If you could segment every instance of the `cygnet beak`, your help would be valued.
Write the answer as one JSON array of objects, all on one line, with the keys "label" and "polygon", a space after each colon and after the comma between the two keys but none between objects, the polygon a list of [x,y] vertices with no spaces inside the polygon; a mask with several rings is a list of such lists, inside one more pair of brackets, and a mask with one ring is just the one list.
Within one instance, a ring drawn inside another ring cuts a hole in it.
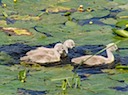
[{"label": "cygnet beak", "polygon": [[68,48],[65,46],[62,47],[64,48],[63,53],[69,54],[68,53]]},{"label": "cygnet beak", "polygon": [[63,58],[67,57],[67,53],[68,54],[64,49],[64,51],[61,55],[61,58]]},{"label": "cygnet beak", "polygon": [[119,53],[120,52],[119,48],[115,51]]},{"label": "cygnet beak", "polygon": [[68,54],[68,49],[66,49],[65,48],[64,53]]}]

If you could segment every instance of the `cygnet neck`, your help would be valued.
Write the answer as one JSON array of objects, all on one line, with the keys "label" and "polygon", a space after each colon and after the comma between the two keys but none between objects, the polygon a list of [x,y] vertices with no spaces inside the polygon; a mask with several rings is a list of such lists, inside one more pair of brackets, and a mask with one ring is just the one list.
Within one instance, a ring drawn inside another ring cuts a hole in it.
[{"label": "cygnet neck", "polygon": [[106,51],[107,53],[107,57],[108,55],[106,63],[112,63],[114,60],[114,56],[112,52],[113,51],[110,51],[109,47]]}]

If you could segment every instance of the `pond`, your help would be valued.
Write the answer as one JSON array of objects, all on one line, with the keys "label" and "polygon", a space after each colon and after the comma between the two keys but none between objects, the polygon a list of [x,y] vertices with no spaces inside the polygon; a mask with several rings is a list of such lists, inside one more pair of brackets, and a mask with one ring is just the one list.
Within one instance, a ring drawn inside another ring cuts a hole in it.
[{"label": "pond", "polygon": [[[128,28],[128,0],[0,0],[0,70],[0,95],[127,95],[128,93],[128,40],[127,36]],[[63,42],[68,39],[73,39],[76,45],[74,49],[70,49],[67,57],[62,59],[61,62],[50,64],[41,65],[37,64],[33,64],[29,65],[25,63],[20,61],[20,57],[23,57],[29,51],[37,48],[42,46],[50,48],[53,48],[56,43]],[[74,65],[71,61],[72,58],[74,58],[89,54],[94,55],[101,55],[107,57],[106,51],[101,52],[105,47],[108,43],[117,43],[119,51],[113,53],[115,58],[114,62],[110,65],[103,65],[90,67],[83,65]]]}]

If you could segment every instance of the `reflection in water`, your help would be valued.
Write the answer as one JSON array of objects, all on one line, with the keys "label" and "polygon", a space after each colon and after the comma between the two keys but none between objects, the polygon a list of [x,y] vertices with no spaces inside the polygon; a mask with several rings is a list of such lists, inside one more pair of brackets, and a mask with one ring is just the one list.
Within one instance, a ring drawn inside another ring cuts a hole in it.
[{"label": "reflection in water", "polygon": [[118,91],[127,92],[128,92],[128,85],[127,85],[123,87],[121,86],[113,87],[109,87],[116,90]]},{"label": "reflection in water", "polygon": [[22,88],[18,88],[17,91],[18,95],[46,95],[46,91],[38,91],[30,90]]}]

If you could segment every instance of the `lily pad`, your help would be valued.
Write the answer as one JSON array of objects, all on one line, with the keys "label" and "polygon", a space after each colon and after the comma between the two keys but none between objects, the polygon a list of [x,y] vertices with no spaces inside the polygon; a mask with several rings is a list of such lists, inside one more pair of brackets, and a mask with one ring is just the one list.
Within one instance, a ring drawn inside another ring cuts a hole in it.
[{"label": "lily pad", "polygon": [[0,25],[2,26],[6,26],[7,24],[5,20],[0,20]]},{"label": "lily pad", "polygon": [[31,20],[40,20],[40,17],[36,16],[30,16],[28,15],[24,16],[16,15],[12,15],[8,17],[15,20],[26,20],[24,21]]},{"label": "lily pad", "polygon": [[100,17],[107,16],[110,12],[107,10],[95,10],[91,12],[76,12],[71,15],[71,18],[74,18],[79,20],[80,19],[89,19],[95,17]]},{"label": "lily pad", "polygon": [[126,4],[118,6],[119,8],[128,10],[128,4]]},{"label": "lily pad", "polygon": [[74,18],[78,20],[83,19],[89,19],[93,17],[93,15],[89,12],[76,12],[72,14],[71,17],[72,18]]},{"label": "lily pad", "polygon": [[45,15],[41,15],[43,16],[42,23],[47,25],[50,24],[62,24],[66,22],[68,20],[67,17],[63,16],[62,16],[59,14],[49,14],[47,15],[46,13]]},{"label": "lily pad", "polygon": [[128,77],[127,79],[128,75],[126,71],[125,73],[121,73],[113,75],[110,76],[110,78],[116,81],[121,81],[121,80],[125,82],[123,83],[128,83]]},{"label": "lily pad", "polygon": [[71,28],[75,27],[78,27],[77,23],[70,21],[68,21],[64,24],[68,27],[73,27]]},{"label": "lily pad", "polygon": [[106,5],[104,7],[109,10],[113,10],[114,8],[114,11],[116,7],[118,10],[117,6],[118,8],[118,3],[116,2],[112,2],[112,0],[107,0],[107,3],[103,3]]},{"label": "lily pad", "polygon": [[123,18],[121,19],[125,18],[128,19],[128,11],[126,10],[127,11],[123,11],[117,14],[116,17],[119,18]]},{"label": "lily pad", "polygon": [[51,7],[46,9],[46,13],[52,13],[65,12],[71,10],[70,8],[66,7],[58,6],[54,6],[56,7]]},{"label": "lily pad", "polygon": [[115,33],[120,36],[124,37],[128,37],[128,31],[121,29],[112,29],[114,33]]},{"label": "lily pad", "polygon": [[120,66],[116,66],[116,69],[127,70],[128,70],[128,66],[118,65]]},{"label": "lily pad", "polygon": [[[0,78],[1,76],[0,82],[1,84],[0,85],[1,89],[0,90],[2,94],[3,95],[6,93],[8,93],[10,95],[14,95],[14,94],[16,95],[17,89],[20,88],[21,88],[38,91],[46,91],[46,90],[50,92],[48,93],[54,92],[61,91],[61,81],[66,78],[67,77],[72,77],[73,74],[72,69],[74,67],[70,66],[66,66],[62,68],[58,67],[52,67],[48,68],[40,67],[40,70],[37,71],[35,70],[36,69],[23,67],[19,65],[17,66],[13,66],[9,67],[5,66],[0,66],[0,67],[2,71],[0,73]],[[29,70],[29,73],[27,75],[26,81],[27,82],[23,83],[18,80],[18,72],[25,69],[25,68]],[[3,89],[7,88],[6,89],[6,90]],[[62,77],[63,79],[61,79]]]},{"label": "lily pad", "polygon": [[116,26],[124,29],[125,28],[126,28],[127,23],[128,25],[128,20],[120,20],[122,21],[118,21],[116,24]]},{"label": "lily pad", "polygon": [[101,19],[99,20],[106,24],[115,25],[117,22],[118,21],[112,18],[109,18],[105,19]]},{"label": "lily pad", "polygon": [[[126,49],[122,50],[120,50],[120,56],[125,57],[127,54],[128,50]],[[126,64],[128,64],[127,61],[126,62],[125,60]],[[125,39],[127,39],[126,37]],[[125,43],[126,43],[126,42],[125,41]],[[127,46],[127,45],[126,44],[126,46]],[[124,45],[124,47],[125,47],[125,46]]]},{"label": "lily pad", "polygon": [[119,4],[126,4],[127,1],[128,3],[128,0],[122,1],[124,0],[113,0],[113,2],[117,2]]},{"label": "lily pad", "polygon": [[108,10],[96,10],[91,13],[93,16],[94,17],[101,17],[106,16],[110,14],[110,11]]},{"label": "lily pad", "polygon": [[10,35],[29,35],[29,36],[33,34],[26,29],[22,29],[10,27],[7,28],[1,27],[1,31],[2,30],[6,33]]},{"label": "lily pad", "polygon": [[[104,94],[107,95],[111,93],[118,93],[118,94],[115,95],[120,95],[120,93],[117,92],[119,91],[116,92],[109,87],[111,87],[120,85],[123,86],[126,84],[124,83],[122,83],[117,81],[119,78],[116,79],[115,77],[115,81],[112,77],[112,79],[108,77],[111,77],[111,75],[103,74],[99,74],[97,75],[92,75],[88,77],[88,80],[82,82],[82,86],[83,84],[84,86],[86,89],[86,90],[91,91],[94,93],[96,94],[94,95],[100,95]],[[86,85],[84,85],[85,83]]]}]

